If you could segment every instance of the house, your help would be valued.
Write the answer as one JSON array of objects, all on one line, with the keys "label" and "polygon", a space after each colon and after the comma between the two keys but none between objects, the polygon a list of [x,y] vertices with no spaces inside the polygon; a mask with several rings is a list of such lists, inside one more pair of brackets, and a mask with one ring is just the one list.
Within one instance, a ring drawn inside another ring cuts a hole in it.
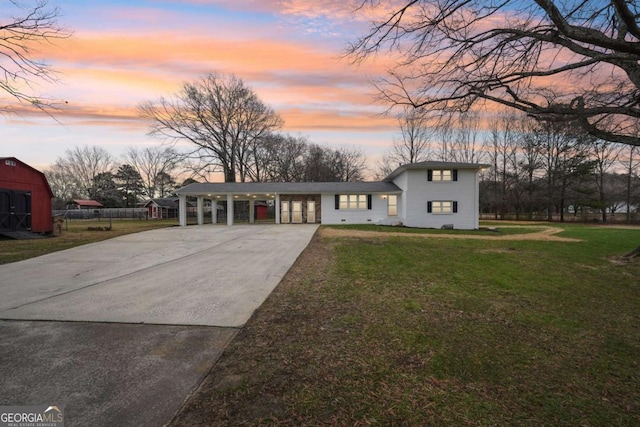
[{"label": "house", "polygon": [[[219,203],[227,203],[227,225],[234,224],[234,210],[243,204],[248,206],[250,224],[255,222],[255,203],[275,203],[275,223],[367,224],[402,225],[410,227],[439,228],[445,225],[460,229],[476,229],[479,225],[479,171],[490,166],[481,164],[428,161],[400,166],[382,181],[373,182],[235,183],[194,183],[177,190],[180,207],[180,225],[186,225],[185,209],[187,197],[197,197],[197,209],[198,223],[203,224],[204,200],[209,199],[214,207]],[[212,214],[212,222],[216,223],[216,217]]]},{"label": "house", "polygon": [[151,199],[143,204],[143,207],[148,209],[149,218],[155,219],[178,218],[178,206],[179,208],[178,198],[157,198],[155,199]]},{"label": "house", "polygon": [[47,179],[43,173],[13,157],[0,157],[0,232],[30,231],[37,233],[49,233],[53,232],[52,201],[53,195]]},{"label": "house", "polygon": [[75,210],[80,209],[99,209],[104,207],[100,202],[94,200],[78,199],[74,199],[66,205],[67,209],[71,209]]}]

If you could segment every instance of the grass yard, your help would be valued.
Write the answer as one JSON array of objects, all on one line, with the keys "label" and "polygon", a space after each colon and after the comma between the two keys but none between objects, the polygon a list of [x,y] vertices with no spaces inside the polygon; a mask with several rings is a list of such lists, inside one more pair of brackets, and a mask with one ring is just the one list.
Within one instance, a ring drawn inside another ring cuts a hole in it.
[{"label": "grass yard", "polygon": [[322,237],[331,228],[323,227],[276,290],[242,330],[171,425],[257,425],[504,426],[628,426],[640,424],[640,261],[620,262],[618,257],[640,245],[640,231],[575,225],[557,225],[565,230],[560,236],[582,240],[578,242],[420,238],[416,236],[366,237]]},{"label": "grass yard", "polygon": [[53,236],[45,239],[29,240],[14,240],[6,239],[0,240],[0,264],[10,263],[85,244],[104,240],[122,235],[158,228],[162,228],[177,225],[177,220],[113,220],[111,230],[107,231],[90,230],[90,228],[98,228],[109,227],[109,219],[99,220],[73,220],[68,222],[68,229],[64,229],[61,236]]}]

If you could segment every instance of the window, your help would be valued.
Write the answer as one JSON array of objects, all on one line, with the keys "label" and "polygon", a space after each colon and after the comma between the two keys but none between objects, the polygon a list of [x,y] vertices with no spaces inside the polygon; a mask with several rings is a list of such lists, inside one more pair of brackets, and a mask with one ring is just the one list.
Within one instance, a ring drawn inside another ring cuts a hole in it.
[{"label": "window", "polygon": [[343,210],[364,210],[371,209],[371,195],[336,195],[336,204],[335,208]]},{"label": "window", "polygon": [[445,181],[457,181],[457,170],[428,170],[428,181],[444,182]]},{"label": "window", "polygon": [[428,213],[437,214],[446,214],[457,213],[458,209],[458,201],[428,201],[427,211]]},{"label": "window", "polygon": [[387,200],[388,216],[397,216],[397,195],[387,195]]}]

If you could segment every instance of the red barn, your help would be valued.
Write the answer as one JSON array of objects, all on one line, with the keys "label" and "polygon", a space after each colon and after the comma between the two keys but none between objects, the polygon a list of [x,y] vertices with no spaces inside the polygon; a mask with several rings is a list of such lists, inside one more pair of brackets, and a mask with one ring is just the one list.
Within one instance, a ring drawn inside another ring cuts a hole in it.
[{"label": "red barn", "polygon": [[52,203],[53,195],[45,175],[41,172],[13,157],[0,157],[0,231],[30,231],[38,233],[49,233],[53,232]]}]

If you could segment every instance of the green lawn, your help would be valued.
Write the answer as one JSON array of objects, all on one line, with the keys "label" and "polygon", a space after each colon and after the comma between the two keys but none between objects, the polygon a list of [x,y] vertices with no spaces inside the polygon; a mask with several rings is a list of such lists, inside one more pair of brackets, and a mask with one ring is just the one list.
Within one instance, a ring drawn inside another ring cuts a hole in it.
[{"label": "green lawn", "polygon": [[618,257],[640,245],[640,231],[569,225],[561,235],[584,240],[580,242],[508,241],[394,237],[384,239],[316,237],[277,289],[234,340],[212,372],[175,421],[173,425],[263,425],[550,426],[631,426],[640,424],[640,260],[621,264]]},{"label": "green lawn", "polygon": [[106,231],[89,230],[89,228],[98,228],[109,227],[110,223],[108,219],[99,220],[72,220],[65,224],[62,235],[35,240],[0,240],[0,264],[18,261],[77,246],[123,235],[158,228],[162,228],[177,225],[177,220],[113,220],[111,230]]}]

